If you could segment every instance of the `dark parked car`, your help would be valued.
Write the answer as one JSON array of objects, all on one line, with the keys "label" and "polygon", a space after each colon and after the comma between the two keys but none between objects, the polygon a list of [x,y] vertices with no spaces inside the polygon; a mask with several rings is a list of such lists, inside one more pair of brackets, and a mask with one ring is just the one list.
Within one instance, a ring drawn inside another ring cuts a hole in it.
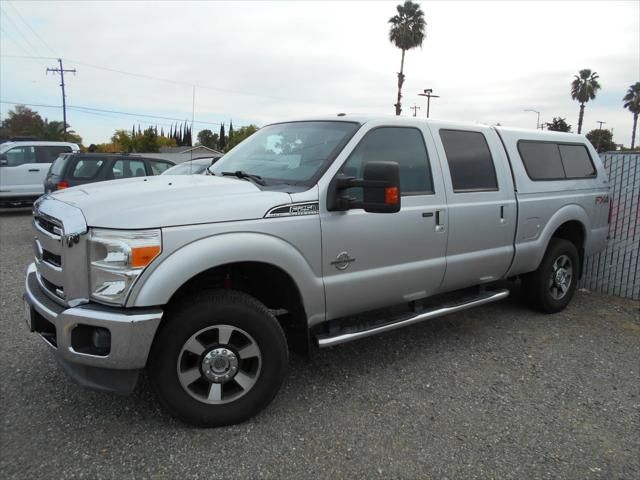
[{"label": "dark parked car", "polygon": [[133,177],[140,177],[158,175],[174,165],[172,161],[120,154],[76,153],[72,154],[61,154],[51,166],[44,182],[44,188],[46,193],[74,186],[102,181]]},{"label": "dark parked car", "polygon": [[206,173],[205,170],[216,162],[222,155],[216,156],[200,158],[178,164],[168,169],[161,174],[165,175],[178,175],[201,174]]}]

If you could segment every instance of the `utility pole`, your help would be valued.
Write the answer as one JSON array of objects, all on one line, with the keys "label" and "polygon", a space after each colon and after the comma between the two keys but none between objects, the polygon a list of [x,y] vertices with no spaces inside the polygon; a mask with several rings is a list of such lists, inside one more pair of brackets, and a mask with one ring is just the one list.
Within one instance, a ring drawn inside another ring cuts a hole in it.
[{"label": "utility pole", "polygon": [[599,129],[602,130],[602,125],[608,123],[604,121],[597,121],[595,122],[599,124]]},{"label": "utility pole", "polygon": [[433,95],[433,89],[424,89],[424,93],[421,93],[417,95],[427,97],[427,118],[429,118],[430,112],[430,99],[433,98],[440,98],[439,96],[435,95]]},{"label": "utility pole", "polygon": [[417,115],[417,110],[421,109],[420,108],[419,106],[413,105],[415,106],[411,106],[410,109],[412,109],[414,113],[413,116],[414,117],[418,116]]},{"label": "utility pole", "polygon": [[64,74],[65,72],[76,73],[76,69],[63,69],[62,58],[58,58],[59,68],[47,68],[46,72],[59,73],[61,80],[62,99],[63,113],[63,124],[64,140],[67,141],[67,130],[66,107],[65,89]]},{"label": "utility pole", "polygon": [[532,112],[537,114],[537,117],[536,130],[542,129],[540,127],[540,112],[536,110],[532,109],[526,109],[523,111],[528,112]]}]

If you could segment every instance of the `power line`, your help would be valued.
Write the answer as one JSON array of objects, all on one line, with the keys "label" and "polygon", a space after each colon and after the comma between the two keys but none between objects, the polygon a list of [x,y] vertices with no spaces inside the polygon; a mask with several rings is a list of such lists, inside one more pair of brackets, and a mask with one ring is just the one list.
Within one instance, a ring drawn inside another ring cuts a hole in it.
[{"label": "power line", "polygon": [[10,6],[12,10],[16,13],[18,17],[22,22],[45,47],[48,50],[53,53],[55,52],[42,38],[31,26],[24,18],[15,5],[13,5],[13,2],[5,1],[5,4]]},{"label": "power line", "polygon": [[[118,114],[135,117],[151,118],[165,120],[181,122],[189,121],[186,117],[184,118],[170,117],[144,114],[111,110],[105,109],[101,109],[90,107],[74,105],[71,105],[67,108],[79,111],[84,111],[88,113],[93,112]],[[19,102],[0,100],[0,103],[15,105],[21,105],[45,108],[62,108],[61,106],[57,105],[35,104],[23,102]],[[215,125],[219,126],[221,123],[196,120],[194,119],[194,123]]]},{"label": "power line", "polygon": [[[2,17],[6,19],[13,27],[13,31],[19,35],[24,41],[26,45],[28,45],[31,52],[29,53],[37,53],[38,50],[31,43],[21,31],[8,13],[0,6],[0,12],[2,13]],[[26,51],[25,49],[22,50]],[[6,29],[5,32],[6,35]],[[15,39],[14,42],[15,44]]]}]

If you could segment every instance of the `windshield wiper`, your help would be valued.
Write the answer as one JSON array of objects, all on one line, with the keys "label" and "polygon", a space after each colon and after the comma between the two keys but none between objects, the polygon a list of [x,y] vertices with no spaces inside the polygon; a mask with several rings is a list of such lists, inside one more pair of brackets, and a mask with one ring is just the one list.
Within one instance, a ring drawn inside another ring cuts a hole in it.
[{"label": "windshield wiper", "polygon": [[238,178],[251,180],[257,184],[262,186],[266,185],[266,183],[261,176],[250,174],[241,170],[237,170],[239,171],[231,172],[228,171],[220,173],[224,176],[234,176]]}]

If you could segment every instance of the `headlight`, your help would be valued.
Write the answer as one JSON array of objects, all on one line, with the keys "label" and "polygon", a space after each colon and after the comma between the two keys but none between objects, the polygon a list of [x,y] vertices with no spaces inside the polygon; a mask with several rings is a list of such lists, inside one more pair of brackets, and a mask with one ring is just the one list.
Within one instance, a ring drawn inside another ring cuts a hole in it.
[{"label": "headlight", "polygon": [[159,229],[149,230],[135,230],[131,231],[123,230],[92,229],[89,238],[91,297],[98,301],[111,304],[124,305],[128,294],[138,276],[161,252],[161,233]]}]

